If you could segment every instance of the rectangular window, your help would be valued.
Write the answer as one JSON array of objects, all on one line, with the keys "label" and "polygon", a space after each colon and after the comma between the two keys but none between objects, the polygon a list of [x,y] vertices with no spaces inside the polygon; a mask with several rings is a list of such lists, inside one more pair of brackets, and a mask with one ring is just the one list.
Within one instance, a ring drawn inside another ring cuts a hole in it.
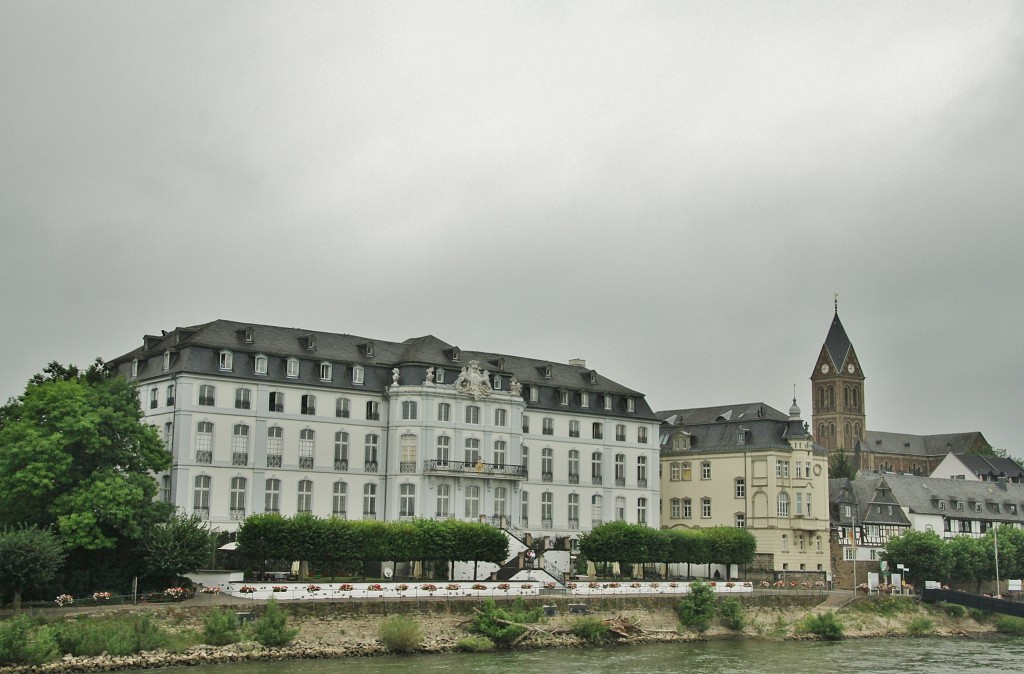
[{"label": "rectangular window", "polygon": [[299,376],[299,361],[293,358],[292,359],[288,359],[287,364],[286,375],[291,378],[295,378]]},{"label": "rectangular window", "polygon": [[448,422],[450,419],[450,415],[451,405],[447,403],[439,403],[437,415],[438,421]]},{"label": "rectangular window", "polygon": [[320,363],[320,381],[330,381],[332,378],[332,365],[329,363]]},{"label": "rectangular window", "polygon": [[592,425],[592,439],[603,439],[603,424],[600,422],[594,422]]},{"label": "rectangular window", "polygon": [[265,496],[265,512],[270,513],[278,513],[280,509],[280,479],[266,479]]},{"label": "rectangular window", "polygon": [[221,351],[219,359],[219,370],[229,371],[232,369],[233,359],[232,353],[228,351]]},{"label": "rectangular window", "polygon": [[235,404],[235,409],[245,409],[247,410],[251,408],[251,393],[250,389],[244,388],[236,389]]},{"label": "rectangular window", "polygon": [[570,420],[569,425],[569,437],[576,438],[580,438],[580,422],[577,420]]},{"label": "rectangular window", "polygon": [[268,360],[266,356],[260,355],[256,355],[254,363],[254,369],[255,373],[263,375],[267,374]]},{"label": "rectangular window", "polygon": [[735,518],[735,528],[745,528],[745,513],[736,513]]},{"label": "rectangular window", "polygon": [[568,391],[562,390],[559,393],[559,404],[564,406],[569,404],[569,395]]},{"label": "rectangular window", "polygon": [[304,415],[316,415],[316,401],[315,396],[308,394],[301,396],[300,413]]},{"label": "rectangular window", "polygon": [[199,386],[199,406],[215,406],[215,387],[211,385],[206,384]]},{"label": "rectangular window", "polygon": [[701,463],[701,480],[707,480],[711,479],[711,465],[709,461],[705,461]]},{"label": "rectangular window", "polygon": [[585,408],[589,407],[590,397],[589,392],[581,392],[580,403],[581,407]]},{"label": "rectangular window", "polygon": [[638,428],[638,443],[643,444],[648,444],[648,429],[642,426]]},{"label": "rectangular window", "polygon": [[268,410],[271,412],[275,412],[282,413],[284,410],[284,394],[280,392],[271,392],[269,395],[269,401]]},{"label": "rectangular window", "polygon": [[475,519],[479,517],[480,512],[479,508],[480,494],[480,487],[471,485],[465,488],[465,517]]},{"label": "rectangular window", "polygon": [[499,408],[495,410],[494,421],[494,425],[498,427],[505,427],[507,424],[507,410]]},{"label": "rectangular window", "polygon": [[380,416],[379,407],[379,401],[368,401],[366,404],[366,420],[379,420]]},{"label": "rectangular window", "polygon": [[360,366],[353,367],[352,379],[354,384],[364,384],[364,368]]},{"label": "rectangular window", "polygon": [[704,498],[701,500],[702,514],[701,513],[702,518],[711,518],[711,502],[710,498]]},{"label": "rectangular window", "polygon": [[796,516],[803,516],[803,494],[797,491],[796,496]]},{"label": "rectangular window", "polygon": [[417,419],[418,409],[417,401],[404,401],[401,406],[402,410],[402,420],[413,420]]},{"label": "rectangular window", "polygon": [[543,435],[554,435],[554,422],[553,418],[545,417],[542,422],[542,431]]},{"label": "rectangular window", "polygon": [[683,519],[692,519],[692,500],[686,497],[683,501]]},{"label": "rectangular window", "polygon": [[795,464],[795,477],[798,478],[802,478],[802,464],[800,461],[796,461]]},{"label": "rectangular window", "polygon": [[616,441],[621,442],[625,442],[626,438],[626,429],[625,425],[621,424],[617,424],[615,428],[615,437]]},{"label": "rectangular window", "polygon": [[480,407],[471,405],[466,407],[465,422],[468,424],[480,424]]},{"label": "rectangular window", "polygon": [[736,478],[735,483],[735,497],[740,499],[745,498],[745,478]]},{"label": "rectangular window", "polygon": [[530,386],[530,402],[539,402],[539,387],[535,386]]},{"label": "rectangular window", "polygon": [[347,517],[347,483],[343,482],[336,482],[333,486],[332,513],[334,517],[344,518]]},{"label": "rectangular window", "polygon": [[410,483],[405,483],[400,485],[399,517],[415,517],[415,485]]},{"label": "rectangular window", "polygon": [[450,486],[446,484],[439,484],[437,487],[436,512],[436,517],[450,517]]},{"label": "rectangular window", "polygon": [[570,529],[579,529],[579,495],[574,493],[568,495],[568,525]]},{"label": "rectangular window", "polygon": [[347,398],[338,398],[336,401],[336,417],[343,418],[349,418],[351,413],[350,408],[350,400]]}]

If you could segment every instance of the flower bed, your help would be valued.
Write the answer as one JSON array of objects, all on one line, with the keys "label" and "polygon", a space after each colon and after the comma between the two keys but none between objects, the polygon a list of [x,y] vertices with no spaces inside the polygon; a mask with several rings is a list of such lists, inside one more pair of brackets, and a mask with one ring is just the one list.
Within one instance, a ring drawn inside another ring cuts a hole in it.
[{"label": "flower bed", "polygon": [[386,599],[390,596],[419,599],[445,599],[454,597],[533,596],[540,594],[540,586],[532,583],[514,583],[476,582],[471,585],[453,582],[441,585],[430,582],[413,585],[402,583],[375,583],[325,583],[320,585],[284,586],[265,584],[248,585],[231,583],[223,590],[225,594],[263,599],[292,590],[286,598],[324,600],[343,600],[351,598],[367,598]]}]

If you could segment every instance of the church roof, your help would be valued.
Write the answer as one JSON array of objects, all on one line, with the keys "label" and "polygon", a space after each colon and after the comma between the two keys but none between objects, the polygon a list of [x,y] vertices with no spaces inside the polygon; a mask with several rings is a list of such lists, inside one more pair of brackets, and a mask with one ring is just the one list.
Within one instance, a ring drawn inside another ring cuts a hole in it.
[{"label": "church roof", "polygon": [[824,344],[824,345],[836,368],[841,367],[845,361],[852,344],[842,324],[837,312],[836,311]]},{"label": "church roof", "polygon": [[863,440],[858,440],[858,450],[867,452],[900,455],[927,456],[943,456],[951,452],[958,454],[966,452],[982,444],[988,445],[979,431],[975,432],[928,435],[918,435],[867,430]]}]

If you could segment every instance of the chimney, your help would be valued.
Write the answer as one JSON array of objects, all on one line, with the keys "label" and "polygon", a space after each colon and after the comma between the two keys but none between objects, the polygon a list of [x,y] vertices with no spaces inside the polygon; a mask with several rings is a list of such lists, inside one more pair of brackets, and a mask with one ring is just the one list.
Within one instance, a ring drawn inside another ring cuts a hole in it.
[{"label": "chimney", "polygon": [[568,365],[573,366],[584,368],[586,367],[586,363],[585,359],[579,358],[573,358],[568,361]]},{"label": "chimney", "polygon": [[997,481],[999,486],[1003,491],[1007,491],[1007,478],[1004,476],[998,476]]}]

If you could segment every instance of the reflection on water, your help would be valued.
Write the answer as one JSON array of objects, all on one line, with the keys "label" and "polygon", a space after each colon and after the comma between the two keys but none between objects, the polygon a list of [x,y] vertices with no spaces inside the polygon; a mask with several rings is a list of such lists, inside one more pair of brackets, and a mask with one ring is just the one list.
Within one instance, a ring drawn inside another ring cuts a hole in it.
[{"label": "reflection on water", "polygon": [[521,651],[507,653],[394,656],[329,660],[253,663],[193,668],[175,668],[174,674],[244,674],[273,674],[419,674],[472,671],[476,674],[634,674],[674,674],[680,671],[721,674],[760,672],[786,674],[816,673],[832,671],[935,674],[969,671],[973,673],[1024,671],[1024,638],[998,637],[980,639],[935,637],[931,638],[865,639],[836,642],[787,642],[744,640],[617,647],[598,649],[561,649]]}]

